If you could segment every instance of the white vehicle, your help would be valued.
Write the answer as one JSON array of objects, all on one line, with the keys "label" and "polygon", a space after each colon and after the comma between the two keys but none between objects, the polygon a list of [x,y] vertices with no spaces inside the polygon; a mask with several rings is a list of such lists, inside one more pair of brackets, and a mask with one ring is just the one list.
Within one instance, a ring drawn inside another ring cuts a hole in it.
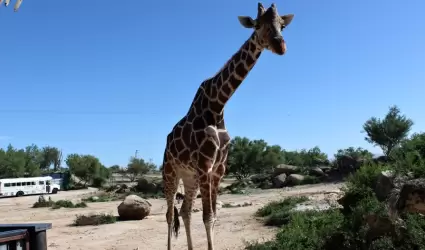
[{"label": "white vehicle", "polygon": [[0,197],[21,196],[25,195],[40,194],[56,194],[60,190],[60,186],[58,184],[52,183],[52,176],[45,176],[43,177],[16,178],[0,179]]}]

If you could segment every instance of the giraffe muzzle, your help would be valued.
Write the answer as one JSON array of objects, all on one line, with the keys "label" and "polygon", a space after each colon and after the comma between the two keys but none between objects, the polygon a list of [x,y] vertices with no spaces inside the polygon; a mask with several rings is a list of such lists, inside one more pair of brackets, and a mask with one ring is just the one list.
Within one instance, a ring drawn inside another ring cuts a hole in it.
[{"label": "giraffe muzzle", "polygon": [[279,55],[284,55],[286,51],[286,44],[283,38],[281,37],[275,37],[271,39],[271,44],[272,52]]}]

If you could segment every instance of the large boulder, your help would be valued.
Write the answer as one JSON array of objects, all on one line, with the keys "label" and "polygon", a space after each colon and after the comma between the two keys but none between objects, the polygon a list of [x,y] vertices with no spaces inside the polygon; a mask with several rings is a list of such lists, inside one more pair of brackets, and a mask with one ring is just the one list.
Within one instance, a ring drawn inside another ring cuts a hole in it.
[{"label": "large boulder", "polygon": [[382,201],[386,200],[389,196],[391,192],[395,187],[394,183],[395,175],[393,171],[388,170],[386,171],[382,171],[379,175],[377,179],[377,181],[375,189],[375,193],[378,200]]},{"label": "large boulder", "polygon": [[305,179],[305,176],[298,174],[290,174],[287,178],[288,185],[289,184],[294,185],[298,185],[302,183]]},{"label": "large boulder", "polygon": [[148,194],[153,194],[157,193],[162,192],[163,188],[162,181],[160,180],[149,180],[145,178],[140,178],[137,180],[137,184],[133,187],[134,191],[143,193]]},{"label": "large boulder", "polygon": [[124,200],[117,208],[120,219],[125,220],[141,220],[143,219],[150,214],[151,208],[152,205],[146,200],[136,195],[128,195]]},{"label": "large boulder", "polygon": [[324,177],[328,175],[319,167],[314,167],[310,169],[309,170],[309,174],[313,176],[320,177]]},{"label": "large boulder", "polygon": [[352,157],[348,155],[343,155],[337,159],[337,162],[338,168],[341,172],[346,173],[350,173],[354,172],[357,168],[358,166],[358,162]]},{"label": "large boulder", "polygon": [[273,176],[276,176],[281,174],[285,174],[287,175],[299,173],[301,171],[300,167],[291,165],[281,164],[275,167],[274,172]]},{"label": "large boulder", "polygon": [[272,181],[273,183],[273,187],[276,188],[281,188],[285,186],[286,182],[287,175],[283,173],[282,174],[275,176]]},{"label": "large boulder", "polygon": [[399,211],[406,211],[410,212],[419,213],[425,216],[425,178],[418,178],[420,179],[415,179],[407,181],[402,185],[400,193],[397,200],[395,208]]}]

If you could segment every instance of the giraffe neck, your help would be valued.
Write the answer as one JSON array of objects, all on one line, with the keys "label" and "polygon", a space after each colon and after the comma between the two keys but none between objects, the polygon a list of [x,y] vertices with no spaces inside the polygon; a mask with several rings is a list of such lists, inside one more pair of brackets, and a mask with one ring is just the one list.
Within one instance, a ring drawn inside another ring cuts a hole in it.
[{"label": "giraffe neck", "polygon": [[189,112],[198,115],[205,113],[222,116],[225,105],[245,78],[256,63],[264,48],[259,44],[254,32],[250,37],[232,57],[227,62],[215,76],[204,81],[199,88],[196,94]]}]

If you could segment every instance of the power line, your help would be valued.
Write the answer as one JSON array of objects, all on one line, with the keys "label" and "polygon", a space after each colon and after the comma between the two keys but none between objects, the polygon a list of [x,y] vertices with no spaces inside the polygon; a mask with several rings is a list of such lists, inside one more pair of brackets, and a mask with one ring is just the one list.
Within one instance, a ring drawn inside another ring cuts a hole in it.
[{"label": "power line", "polygon": [[[147,114],[139,111],[93,111],[87,110],[89,111],[74,110],[76,111],[68,110],[50,110],[44,109],[46,110],[38,109],[40,110],[22,109],[0,109],[0,114],[45,114],[66,115],[145,115]],[[148,113],[153,115],[155,114],[153,113]]]}]

